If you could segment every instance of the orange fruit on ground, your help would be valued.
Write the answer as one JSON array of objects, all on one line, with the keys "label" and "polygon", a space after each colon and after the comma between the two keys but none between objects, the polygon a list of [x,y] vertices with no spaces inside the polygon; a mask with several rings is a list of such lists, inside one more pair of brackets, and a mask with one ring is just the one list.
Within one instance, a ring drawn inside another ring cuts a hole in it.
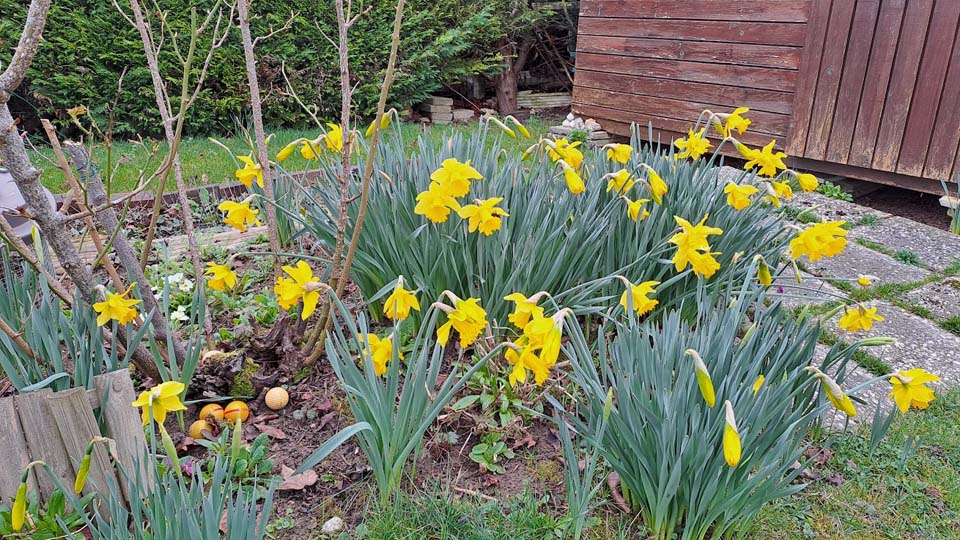
[{"label": "orange fruit on ground", "polygon": [[203,431],[208,431],[212,432],[213,429],[210,423],[205,420],[200,420],[193,422],[190,426],[188,432],[191,438],[199,440],[204,438]]},{"label": "orange fruit on ground", "polygon": [[222,421],[224,418],[224,408],[218,404],[212,404],[207,405],[202,408],[199,414],[199,420],[208,420],[212,417],[215,421]]},{"label": "orange fruit on ground", "polygon": [[269,390],[264,397],[265,403],[269,409],[277,411],[284,408],[289,403],[289,395],[287,391],[280,387],[276,387]]},{"label": "orange fruit on ground", "polygon": [[241,422],[245,422],[248,418],[250,413],[249,408],[246,403],[238,400],[229,403],[224,410],[224,417],[228,422],[235,423],[238,418]]}]

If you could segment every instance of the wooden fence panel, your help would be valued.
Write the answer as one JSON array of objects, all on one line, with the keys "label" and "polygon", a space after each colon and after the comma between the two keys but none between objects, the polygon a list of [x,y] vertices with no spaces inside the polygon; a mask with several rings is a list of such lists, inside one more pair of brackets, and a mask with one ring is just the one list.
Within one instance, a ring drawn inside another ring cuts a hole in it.
[{"label": "wooden fence panel", "polygon": [[[17,491],[23,471],[31,460],[27,451],[27,446],[23,436],[13,397],[0,398],[0,501],[10,508]],[[28,489],[34,492],[38,491],[35,475],[32,471],[28,479]]]},{"label": "wooden fence panel", "polygon": [[[64,485],[72,486],[75,478],[75,470],[61,439],[55,419],[48,402],[48,397],[54,394],[48,387],[38,391],[15,395],[14,398],[28,449],[32,460],[41,460],[47,463],[50,470]],[[37,475],[40,493],[44,501],[57,487],[44,471],[37,471]]]},{"label": "wooden fence panel", "polygon": [[744,22],[740,21],[687,20],[680,16],[676,19],[634,19],[614,20],[594,15],[581,6],[578,35],[586,35],[655,38],[717,42],[733,41],[737,43],[801,47],[805,42],[805,25],[796,23],[774,23],[763,21]]},{"label": "wooden fence panel", "polygon": [[[106,429],[104,435],[114,440],[119,461],[124,470],[132,476],[137,475],[151,485],[153,476],[149,474],[147,464],[144,459],[147,446],[140,415],[131,404],[137,397],[128,372],[122,370],[97,376],[94,380],[101,403],[107,403],[100,407]],[[127,499],[144,495],[128,493],[126,482],[121,481],[120,485]],[[118,474],[118,479],[123,477]]]},{"label": "wooden fence panel", "polygon": [[955,180],[960,173],[960,161],[954,169],[954,159],[960,159],[958,148],[960,139],[957,135],[960,131],[960,72],[960,31],[955,41],[941,101],[926,160],[923,176],[931,178],[951,178]]},{"label": "wooden fence panel", "polygon": [[791,129],[785,145],[786,152],[791,155],[802,154],[805,149],[817,84],[817,78],[811,74],[817,73],[822,59],[827,26],[832,5],[832,0],[815,0],[811,8],[811,16],[805,31],[806,32],[800,70],[805,76],[799,78],[795,96],[793,100],[793,113]]},{"label": "wooden fence panel", "polygon": [[775,22],[806,22],[807,18],[809,0],[738,0],[734,1],[716,0],[645,0],[641,3],[634,0],[580,0],[581,11],[610,18],[633,18],[676,19],[680,13],[690,14],[690,18],[697,19],[699,14],[710,14],[702,18],[717,21],[754,21],[759,20]]}]

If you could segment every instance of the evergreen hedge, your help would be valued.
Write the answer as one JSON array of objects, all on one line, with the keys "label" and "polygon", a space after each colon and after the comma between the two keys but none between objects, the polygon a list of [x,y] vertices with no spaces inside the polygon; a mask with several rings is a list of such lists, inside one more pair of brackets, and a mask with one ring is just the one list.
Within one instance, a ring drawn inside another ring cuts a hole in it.
[{"label": "evergreen hedge", "polygon": [[[24,84],[16,92],[21,102],[13,104],[29,129],[38,116],[66,122],[66,109],[82,103],[103,120],[116,97],[115,132],[118,136],[160,135],[159,120],[139,36],[109,0],[57,0],[52,7],[40,50]],[[287,93],[280,64],[284,63],[295,90],[306,103],[318,105],[320,117],[339,117],[339,72],[336,49],[323,35],[336,39],[336,18],[332,1],[261,0],[252,2],[254,35],[279,27],[295,12],[293,27],[258,45],[259,70],[267,123],[289,127],[310,125],[309,118]],[[497,16],[488,3],[459,0],[407,0],[398,74],[391,96],[393,106],[416,103],[450,83],[462,81],[467,75],[496,73],[501,65],[494,43],[510,20]],[[239,33],[235,28],[225,46],[216,53],[204,90],[191,111],[186,130],[195,135],[234,131],[238,123],[245,125],[248,95]],[[372,8],[351,30],[351,62],[356,112],[363,115],[374,111],[388,52],[395,5],[392,1],[371,1]],[[30,0],[0,0],[0,62],[7,63],[18,38]],[[190,8],[195,5],[202,14],[213,4],[213,0],[157,0],[172,25],[187,34]],[[160,57],[163,70],[175,90],[180,76],[179,64],[168,43]],[[125,70],[121,92],[117,95],[118,81]]]}]

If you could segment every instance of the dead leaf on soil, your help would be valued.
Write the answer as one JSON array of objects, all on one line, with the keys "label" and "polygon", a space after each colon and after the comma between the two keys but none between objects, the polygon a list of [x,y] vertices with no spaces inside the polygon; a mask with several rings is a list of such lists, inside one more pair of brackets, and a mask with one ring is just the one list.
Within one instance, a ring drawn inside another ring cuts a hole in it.
[{"label": "dead leaf on soil", "polygon": [[621,481],[618,473],[612,472],[608,475],[607,482],[608,486],[611,492],[611,495],[617,507],[626,513],[631,513],[631,509],[623,496],[621,488]]},{"label": "dead leaf on soil", "polygon": [[286,466],[281,466],[281,475],[285,480],[276,488],[281,491],[288,490],[302,490],[309,486],[313,486],[318,480],[318,475],[312,468],[300,474],[293,474],[294,470]]},{"label": "dead leaf on soil", "polygon": [[280,440],[287,438],[287,435],[281,430],[272,426],[264,424],[255,424],[255,427],[262,433],[267,435],[272,438]]}]

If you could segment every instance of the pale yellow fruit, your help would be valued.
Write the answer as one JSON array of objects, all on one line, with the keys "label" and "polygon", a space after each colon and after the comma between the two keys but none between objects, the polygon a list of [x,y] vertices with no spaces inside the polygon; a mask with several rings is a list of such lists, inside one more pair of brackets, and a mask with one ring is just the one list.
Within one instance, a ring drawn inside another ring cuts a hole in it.
[{"label": "pale yellow fruit", "polygon": [[268,391],[265,396],[265,402],[268,408],[276,411],[284,408],[289,403],[289,395],[287,391],[280,387],[275,387]]},{"label": "pale yellow fruit", "polygon": [[212,431],[212,427],[208,421],[200,419],[196,421],[191,424],[188,431],[190,436],[194,439],[203,439],[203,431]]}]

